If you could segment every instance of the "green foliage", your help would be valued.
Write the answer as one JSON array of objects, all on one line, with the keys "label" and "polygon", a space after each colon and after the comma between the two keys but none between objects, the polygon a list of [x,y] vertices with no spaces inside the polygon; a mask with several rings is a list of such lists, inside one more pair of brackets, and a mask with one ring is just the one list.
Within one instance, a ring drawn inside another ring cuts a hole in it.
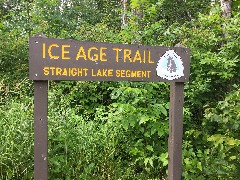
[{"label": "green foliage", "polygon": [[73,179],[74,177],[78,177],[82,179],[104,179],[108,177],[114,177],[118,175],[119,164],[118,159],[115,159],[115,140],[117,135],[119,135],[118,130],[107,123],[96,123],[93,121],[84,121],[82,117],[75,114],[74,110],[69,108],[65,105],[60,109],[53,104],[49,107],[56,110],[49,113],[49,127],[50,125],[49,134],[49,158],[50,179]]},{"label": "green foliage", "polygon": [[[112,98],[117,100],[118,102],[111,105],[114,109],[114,113],[112,117],[115,121],[119,122],[122,127],[125,131],[127,137],[129,138],[124,142],[125,146],[123,150],[128,156],[131,160],[133,164],[136,168],[137,172],[143,171],[146,177],[151,178],[158,176],[164,177],[166,174],[167,144],[168,125],[166,108],[168,108],[168,105],[164,104],[157,96],[155,89],[166,88],[164,83],[155,84],[151,83],[141,86],[137,88],[135,87],[123,86],[113,91]],[[151,98],[151,96],[155,98]]]},{"label": "green foliage", "polygon": [[33,100],[29,97],[25,97],[23,102],[18,102],[11,100],[5,104],[0,106],[0,120],[1,118],[0,125],[1,126],[0,133],[1,140],[0,147],[0,179],[30,179],[33,175],[33,123],[32,119],[33,107]]},{"label": "green foliage", "polygon": [[238,131],[239,123],[239,105],[240,101],[239,94],[239,89],[237,89],[232,92],[228,94],[224,101],[219,101],[215,108],[207,108],[205,111],[205,118],[202,124],[205,128],[202,132],[198,132],[199,136],[195,136],[195,139],[201,137],[201,141],[205,141],[207,144],[204,145],[204,151],[198,151],[196,158],[197,162],[202,164],[202,168],[201,170],[204,174],[205,179],[238,179],[240,161],[239,163],[239,149],[240,151],[239,142],[239,129]]},{"label": "green foliage", "polygon": [[212,123],[218,126],[219,128],[217,131],[218,133],[225,134],[232,137],[237,138],[239,137],[239,129],[238,131],[240,124],[240,89],[238,89],[228,94],[228,96],[223,100],[225,101],[219,101],[216,108],[210,108],[206,109],[206,113],[205,117]]},{"label": "green foliage", "polygon": [[[209,1],[130,0],[127,4],[127,10],[123,12],[121,1],[112,0],[88,1],[60,1],[38,0],[36,1],[0,1],[0,135],[1,139],[0,152],[0,179],[31,179],[33,175],[33,92],[32,82],[28,80],[28,38],[39,32],[43,33],[48,37],[106,42],[135,43],[149,45],[162,45],[173,46],[179,42],[183,45],[191,49],[191,71],[190,82],[185,85],[184,130],[183,137],[183,179],[238,179],[240,171],[239,141],[239,84],[240,60],[239,56],[240,18],[238,1],[233,1],[233,9],[232,18],[222,19],[220,6],[210,7]],[[168,132],[169,85],[165,83],[113,82],[81,82],[58,81],[49,83],[49,179],[166,179],[168,158],[167,148]],[[127,27],[121,28],[121,13],[126,13]]]}]

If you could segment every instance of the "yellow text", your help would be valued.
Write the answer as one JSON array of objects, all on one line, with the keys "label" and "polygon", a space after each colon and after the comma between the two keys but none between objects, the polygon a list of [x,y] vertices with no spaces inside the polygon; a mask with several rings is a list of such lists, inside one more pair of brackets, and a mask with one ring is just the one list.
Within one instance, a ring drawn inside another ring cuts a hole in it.
[{"label": "yellow text", "polygon": [[140,70],[116,70],[116,77],[132,78],[150,78],[151,72],[152,71]]},{"label": "yellow text", "polygon": [[45,76],[87,76],[88,74],[88,69],[86,68],[69,68],[53,67],[48,67],[48,66],[43,68],[43,72]]}]

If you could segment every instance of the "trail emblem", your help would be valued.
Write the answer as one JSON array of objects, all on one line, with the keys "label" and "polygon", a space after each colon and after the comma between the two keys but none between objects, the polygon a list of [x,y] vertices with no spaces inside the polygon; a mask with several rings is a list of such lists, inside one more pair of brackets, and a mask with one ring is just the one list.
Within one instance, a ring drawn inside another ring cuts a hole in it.
[{"label": "trail emblem", "polygon": [[158,62],[156,70],[158,76],[164,79],[171,80],[178,79],[183,76],[184,76],[184,68],[183,63],[180,56],[172,50],[167,50],[163,56],[162,56]]}]

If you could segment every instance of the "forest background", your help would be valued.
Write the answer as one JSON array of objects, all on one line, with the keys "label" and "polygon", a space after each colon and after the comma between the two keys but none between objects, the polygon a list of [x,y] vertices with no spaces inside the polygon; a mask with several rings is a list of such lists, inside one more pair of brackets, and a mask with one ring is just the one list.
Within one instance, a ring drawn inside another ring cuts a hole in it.
[{"label": "forest background", "polygon": [[[183,142],[183,179],[239,179],[240,169],[240,82],[240,0],[234,0],[174,0],[60,0],[0,0],[0,160],[0,179],[32,179],[34,166],[33,159],[33,82],[28,79],[28,46],[29,37],[40,32],[50,38],[59,38],[105,42],[165,46],[173,46],[179,43],[191,49],[191,69],[190,82],[185,84],[184,127]],[[169,120],[168,116],[169,100],[169,83],[117,82],[88,82],[66,81],[49,81],[49,151],[49,179],[166,179],[168,159],[167,149]]]}]

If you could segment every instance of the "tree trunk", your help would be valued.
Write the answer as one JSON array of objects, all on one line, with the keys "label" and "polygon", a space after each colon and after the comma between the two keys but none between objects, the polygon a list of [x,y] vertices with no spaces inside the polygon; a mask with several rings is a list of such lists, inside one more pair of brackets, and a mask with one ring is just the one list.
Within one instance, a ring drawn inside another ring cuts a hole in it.
[{"label": "tree trunk", "polygon": [[122,6],[123,10],[122,15],[122,28],[123,28],[127,25],[126,20],[126,16],[127,4],[127,0],[122,0]]},{"label": "tree trunk", "polygon": [[211,6],[212,8],[215,4],[215,0],[211,0]]},{"label": "tree trunk", "polygon": [[[232,0],[220,0],[220,2],[222,10],[222,14],[224,19],[228,19],[231,18],[232,10],[231,6],[232,2]],[[223,25],[223,37],[222,46],[227,43],[227,37],[228,35],[226,31],[225,33],[225,29],[227,25],[225,22]]]},{"label": "tree trunk", "polygon": [[232,7],[231,9],[232,0],[220,0],[221,5],[222,9],[223,17],[226,18],[230,18],[232,13]]}]

